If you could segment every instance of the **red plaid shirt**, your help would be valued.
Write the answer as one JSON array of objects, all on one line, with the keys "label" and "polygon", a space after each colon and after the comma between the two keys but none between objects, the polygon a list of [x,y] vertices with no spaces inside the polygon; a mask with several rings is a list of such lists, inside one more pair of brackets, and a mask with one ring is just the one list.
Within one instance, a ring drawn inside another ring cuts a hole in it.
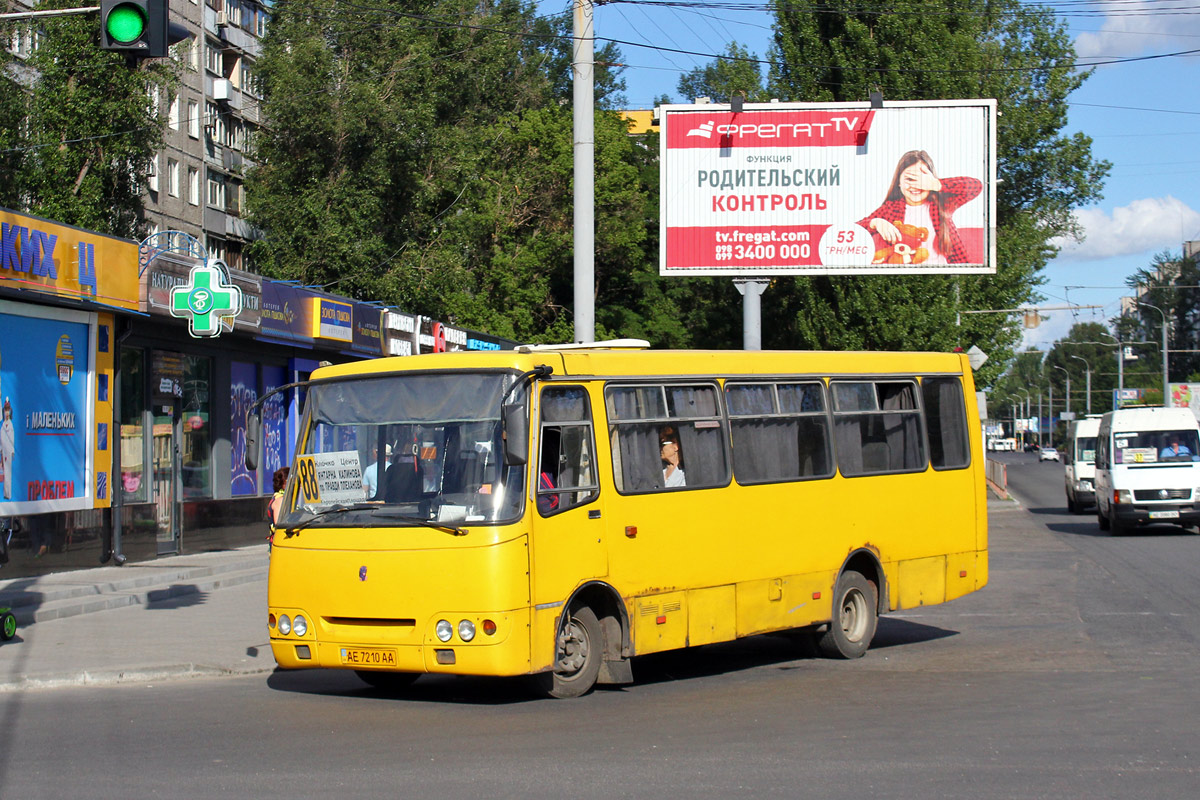
[{"label": "red plaid shirt", "polygon": [[[969,255],[952,218],[954,211],[980,194],[982,189],[981,181],[968,177],[941,178],[942,188],[940,194],[945,210],[945,218],[944,222],[936,204],[928,204],[929,214],[935,229],[933,239],[936,247],[936,234],[944,223],[948,227],[951,244],[950,252],[943,254],[949,264],[970,263]],[[872,219],[879,218],[892,222],[904,220],[906,202],[900,199],[885,201],[877,210],[858,222],[859,225],[870,230],[868,226]],[[872,231],[877,250],[886,244],[880,235]]]}]

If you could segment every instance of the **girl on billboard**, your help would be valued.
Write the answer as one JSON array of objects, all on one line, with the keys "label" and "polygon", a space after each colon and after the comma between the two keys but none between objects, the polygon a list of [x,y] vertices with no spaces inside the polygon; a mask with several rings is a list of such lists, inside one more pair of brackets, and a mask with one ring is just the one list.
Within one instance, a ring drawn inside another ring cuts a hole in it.
[{"label": "girl on billboard", "polygon": [[964,264],[972,261],[952,218],[953,211],[981,194],[982,182],[970,177],[938,178],[931,157],[924,150],[912,150],[903,154],[898,162],[885,199],[881,206],[857,224],[872,232],[876,239],[892,245],[900,241],[901,233],[895,223],[900,222],[934,232],[929,244],[930,254],[924,264]]}]

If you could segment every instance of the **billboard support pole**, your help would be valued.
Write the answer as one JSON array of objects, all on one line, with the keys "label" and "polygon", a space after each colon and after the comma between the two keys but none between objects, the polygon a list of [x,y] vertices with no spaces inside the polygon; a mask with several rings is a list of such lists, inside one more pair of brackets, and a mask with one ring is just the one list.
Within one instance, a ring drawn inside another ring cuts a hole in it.
[{"label": "billboard support pole", "polygon": [[761,280],[734,280],[734,286],[743,297],[743,349],[749,351],[761,351],[761,295],[769,287],[769,281]]},{"label": "billboard support pole", "polygon": [[594,21],[592,0],[574,0],[573,28],[573,147],[574,193],[574,303],[575,309],[574,342],[589,343],[595,340],[594,307],[594,65]]}]

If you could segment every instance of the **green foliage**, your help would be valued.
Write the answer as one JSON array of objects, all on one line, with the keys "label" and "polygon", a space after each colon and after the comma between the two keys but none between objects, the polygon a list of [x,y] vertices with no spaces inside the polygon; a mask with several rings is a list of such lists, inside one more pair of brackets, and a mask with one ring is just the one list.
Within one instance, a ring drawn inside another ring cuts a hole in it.
[{"label": "green foliage", "polygon": [[745,102],[768,102],[771,96],[763,85],[760,65],[756,62],[757,56],[736,42],[730,42],[723,57],[704,67],[699,67],[681,76],[678,83],[678,90],[682,96],[681,102],[690,103],[694,98],[709,97],[713,103],[728,104],[735,95],[742,95]]},{"label": "green foliage", "polygon": [[1200,321],[1200,272],[1196,257],[1164,251],[1155,255],[1150,266],[1136,271],[1126,282],[1137,294],[1137,300],[1147,305],[1134,306],[1134,314],[1119,319],[1117,324],[1125,326],[1129,338],[1140,338],[1153,344],[1140,346],[1138,352],[1149,357],[1140,359],[1158,364],[1158,384],[1161,394],[1161,339],[1164,320],[1168,327],[1168,380],[1175,382],[1191,381],[1200,375]]},{"label": "green foliage", "polygon": [[[90,15],[40,19],[41,45],[28,59],[33,90],[18,104],[6,88],[0,100],[8,108],[23,105],[25,124],[20,113],[4,114],[2,141],[15,143],[21,157],[0,160],[7,202],[18,201],[23,210],[62,222],[118,236],[139,237],[142,211],[141,189],[153,154],[161,142],[161,121],[147,99],[153,94],[166,98],[174,85],[173,66],[165,60],[144,61],[135,67],[126,66],[125,56],[97,48],[97,17]],[[49,0],[37,6],[41,9],[76,6],[63,0]]]}]

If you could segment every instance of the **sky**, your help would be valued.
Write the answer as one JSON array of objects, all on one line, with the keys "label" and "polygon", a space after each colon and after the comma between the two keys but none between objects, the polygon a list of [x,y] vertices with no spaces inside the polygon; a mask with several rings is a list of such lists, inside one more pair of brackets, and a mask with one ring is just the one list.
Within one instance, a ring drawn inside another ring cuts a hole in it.
[{"label": "sky", "polygon": [[[1070,99],[1068,132],[1080,131],[1093,138],[1093,156],[1113,164],[1100,202],[1079,210],[1077,216],[1086,233],[1083,243],[1063,242],[1061,252],[1044,271],[1042,324],[1025,332],[1024,346],[1046,350],[1076,322],[1106,322],[1120,313],[1120,298],[1131,294],[1125,282],[1137,269],[1149,267],[1157,252],[1181,253],[1184,241],[1200,240],[1200,55],[1200,7],[1189,0],[1049,0],[1073,38],[1079,63],[1120,62],[1100,66]],[[680,75],[708,64],[734,40],[765,61],[772,36],[767,0],[687,0],[650,2],[619,0],[595,7],[595,34],[598,40],[616,40],[624,56],[627,108],[652,108],[656,99],[666,94],[675,102],[691,102],[677,91]],[[541,13],[571,12],[567,0],[543,0]]]}]

